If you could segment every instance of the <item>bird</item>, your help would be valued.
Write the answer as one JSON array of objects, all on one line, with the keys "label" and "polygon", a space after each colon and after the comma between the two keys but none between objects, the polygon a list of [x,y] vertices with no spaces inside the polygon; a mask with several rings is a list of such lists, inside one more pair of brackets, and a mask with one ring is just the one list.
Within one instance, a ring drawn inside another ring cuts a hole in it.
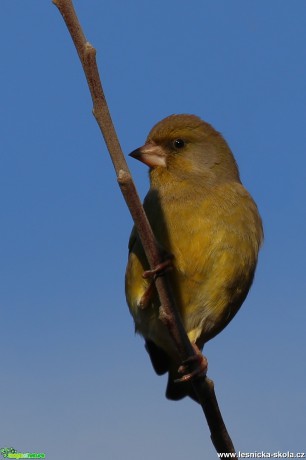
[{"label": "bird", "polygon": [[[244,301],[253,282],[259,251],[263,241],[263,229],[262,222],[256,203],[242,184],[236,160],[224,137],[209,124],[197,116],[189,114],[173,114],[158,122],[150,131],[144,145],[130,153],[131,157],[149,166],[150,187],[143,204],[148,219],[158,244],[171,261],[171,269],[168,274],[181,320],[192,345],[201,354],[204,344],[221,332],[234,317]],[[134,320],[136,333],[142,335],[154,369],[158,375],[169,373],[165,397],[171,400],[179,400],[188,396],[198,402],[190,381],[179,378],[183,368],[179,355],[166,327],[159,317],[160,302],[154,284],[145,274],[149,273],[150,267],[135,226],[129,238],[129,252],[125,278],[125,290],[128,307]]]}]

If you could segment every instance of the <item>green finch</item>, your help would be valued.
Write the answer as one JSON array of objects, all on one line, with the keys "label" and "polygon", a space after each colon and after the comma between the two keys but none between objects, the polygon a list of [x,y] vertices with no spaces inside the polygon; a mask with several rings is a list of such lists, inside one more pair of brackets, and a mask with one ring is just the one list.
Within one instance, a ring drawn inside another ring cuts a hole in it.
[{"label": "green finch", "polygon": [[[213,127],[196,116],[181,114],[167,117],[155,125],[150,132],[144,145],[129,154],[149,166],[150,188],[144,200],[144,208],[158,243],[167,253],[172,255],[172,269],[169,274],[177,307],[188,337],[195,348],[201,351],[205,343],[223,330],[235,315],[245,299],[252,283],[257,262],[258,254],[263,238],[262,223],[256,204],[241,182],[236,161],[226,141]],[[135,227],[129,240],[129,255],[126,273],[126,298],[131,313],[134,319],[136,331],[143,336],[154,368],[158,374],[169,373],[166,395],[169,399],[178,400],[188,395],[196,399],[190,382],[178,381],[183,368],[176,348],[167,329],[159,317],[160,302],[155,287],[152,290],[152,280],[142,276],[150,268]]]}]

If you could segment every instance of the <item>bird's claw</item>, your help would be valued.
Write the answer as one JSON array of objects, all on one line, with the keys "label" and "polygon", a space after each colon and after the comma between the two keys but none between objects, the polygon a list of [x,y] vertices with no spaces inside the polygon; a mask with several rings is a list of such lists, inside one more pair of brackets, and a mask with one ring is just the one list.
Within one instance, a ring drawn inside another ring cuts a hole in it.
[{"label": "bird's claw", "polygon": [[168,271],[173,269],[173,262],[172,264],[173,255],[168,255],[168,258],[164,261],[162,262],[152,269],[144,271],[142,277],[145,279],[153,277],[155,279]]},{"label": "bird's claw", "polygon": [[182,365],[179,367],[178,372],[183,376],[180,378],[175,380],[175,383],[183,382],[187,382],[201,376],[205,376],[207,372],[208,364],[206,357],[203,356],[201,352],[196,345],[193,344],[196,354],[190,357],[183,361]]}]

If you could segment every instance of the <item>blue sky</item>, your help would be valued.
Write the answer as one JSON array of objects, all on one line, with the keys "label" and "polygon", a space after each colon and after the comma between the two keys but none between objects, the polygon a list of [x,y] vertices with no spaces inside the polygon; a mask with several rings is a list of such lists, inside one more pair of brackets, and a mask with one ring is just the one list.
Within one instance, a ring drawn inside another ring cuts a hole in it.
[{"label": "blue sky", "polygon": [[[119,190],[101,135],[91,114],[92,105],[81,66],[60,14],[50,1],[2,1],[0,23],[1,68],[0,181],[1,210],[0,251],[1,370],[0,387],[0,448],[11,446],[20,451],[46,452],[48,459],[100,457],[132,460],[165,458],[181,460],[187,457],[216,458],[200,408],[188,399],[174,404],[164,398],[166,380],[154,374],[140,338],[134,336],[132,320],[125,303],[123,279],[127,255],[127,242],[132,223]],[[152,125],[171,113],[195,113],[210,123],[226,137],[240,166],[242,180],[256,200],[263,218],[266,236],[254,284],[244,306],[226,330],[207,345],[205,351],[209,364],[209,376],[214,380],[221,409],[237,451],[305,452],[306,397],[305,338],[306,131],[305,127],[306,103],[306,3],[302,0],[215,1],[191,0],[120,1],[80,0],[74,3],[88,39],[97,49],[98,62],[112,116],[125,154],[142,144]],[[142,198],[149,185],[145,166],[129,158],[128,162]]]}]

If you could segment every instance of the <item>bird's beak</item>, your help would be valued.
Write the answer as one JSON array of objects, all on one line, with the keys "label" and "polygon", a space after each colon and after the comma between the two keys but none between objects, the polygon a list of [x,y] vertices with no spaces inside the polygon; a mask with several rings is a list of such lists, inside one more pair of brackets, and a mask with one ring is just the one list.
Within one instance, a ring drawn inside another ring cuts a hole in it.
[{"label": "bird's beak", "polygon": [[152,142],[148,142],[143,146],[131,152],[129,155],[130,156],[144,163],[150,167],[150,168],[154,168],[159,166],[166,167],[166,155],[162,147]]}]

